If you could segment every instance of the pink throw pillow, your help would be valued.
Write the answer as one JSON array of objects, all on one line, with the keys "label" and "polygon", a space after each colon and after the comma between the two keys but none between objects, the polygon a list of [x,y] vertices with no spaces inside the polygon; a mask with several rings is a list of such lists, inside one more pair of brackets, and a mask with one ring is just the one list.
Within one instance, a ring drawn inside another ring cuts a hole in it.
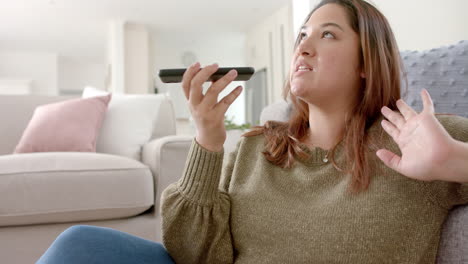
[{"label": "pink throw pillow", "polygon": [[96,152],[96,140],[103,122],[104,118],[111,95],[110,95],[88,98],[84,99],[80,98],[40,106],[35,109],[33,116],[23,134],[14,152],[19,153],[42,152]]}]

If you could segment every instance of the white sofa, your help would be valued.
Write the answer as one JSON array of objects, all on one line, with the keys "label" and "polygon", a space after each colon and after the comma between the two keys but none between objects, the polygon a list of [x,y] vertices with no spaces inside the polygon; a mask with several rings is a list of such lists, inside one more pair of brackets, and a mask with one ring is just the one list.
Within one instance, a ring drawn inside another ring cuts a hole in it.
[{"label": "white sofa", "polygon": [[11,155],[29,121],[36,106],[68,99],[71,97],[45,96],[14,96],[0,95],[0,263],[34,263],[60,233],[68,227],[77,224],[86,224],[113,228],[155,241],[161,241],[159,206],[161,193],[169,184],[178,180],[182,174],[192,137],[176,136],[174,112],[170,100],[163,96],[155,107],[159,107],[158,116],[156,116],[151,140],[143,145],[140,160],[110,154],[96,153],[60,152],[19,154]]}]

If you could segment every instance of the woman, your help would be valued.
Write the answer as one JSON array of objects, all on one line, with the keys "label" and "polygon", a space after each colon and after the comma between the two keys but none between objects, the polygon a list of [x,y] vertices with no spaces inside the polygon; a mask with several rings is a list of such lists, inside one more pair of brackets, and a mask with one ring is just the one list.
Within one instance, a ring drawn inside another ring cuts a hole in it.
[{"label": "woman", "polygon": [[[424,110],[420,115],[400,100],[400,83],[401,63],[397,46],[388,22],[378,10],[363,0],[324,0],[311,12],[299,34],[291,65],[290,79],[285,91],[293,105],[293,114],[287,123],[269,122],[244,135],[222,171],[223,144],[226,136],[223,121],[224,112],[240,93],[240,86],[217,104],[217,95],[236,77],[234,71],[211,86],[206,94],[202,95],[202,85],[217,68],[215,64],[201,69],[199,63],[190,67],[184,76],[183,85],[198,132],[190,152],[184,176],[164,191],[162,206],[164,244],[176,263],[435,263],[441,227],[452,205],[468,203],[468,185],[455,182],[468,182],[468,169],[462,161],[468,159],[466,142],[468,138],[468,120],[460,117],[442,116],[437,119],[428,93],[423,91]],[[388,120],[382,120],[382,113]]]},{"label": "woman", "polygon": [[[202,94],[202,85],[219,66],[213,65],[202,68],[198,63],[191,66],[184,75],[183,86],[197,129],[183,177],[164,191],[162,207],[164,245],[176,263],[434,263],[438,245],[440,228],[451,206],[468,203],[468,184],[468,169],[462,160],[468,160],[468,120],[460,117],[448,116],[435,117],[430,95],[423,90],[424,110],[418,114],[399,99],[401,64],[397,46],[387,21],[379,11],[363,0],[323,0],[308,16],[296,43],[289,82],[284,91],[293,103],[293,114],[288,122],[267,122],[244,136],[222,170],[223,146],[226,136],[223,119],[227,109],[242,91],[240,86],[218,102],[218,94],[237,76],[234,71],[211,85],[206,94]],[[105,263],[114,254],[137,256],[152,251],[154,263],[165,263],[171,260],[156,260],[156,255],[168,256],[159,244],[146,242],[117,231],[80,227],[63,232],[38,263],[80,263],[87,260],[65,256],[77,252],[92,252],[97,263]],[[84,236],[111,245],[98,252],[80,240]],[[137,263],[150,263],[151,258]],[[113,244],[122,245],[113,250]]]}]

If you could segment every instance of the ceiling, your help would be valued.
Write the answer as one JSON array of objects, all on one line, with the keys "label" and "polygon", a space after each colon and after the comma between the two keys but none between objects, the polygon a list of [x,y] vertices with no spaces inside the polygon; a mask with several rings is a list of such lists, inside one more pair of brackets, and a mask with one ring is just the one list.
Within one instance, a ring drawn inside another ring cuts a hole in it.
[{"label": "ceiling", "polygon": [[217,0],[169,0],[165,1],[159,0],[0,0],[0,51],[40,51],[55,52],[63,56],[70,56],[102,59],[105,49],[109,25],[109,21],[118,20],[146,24],[151,32],[163,31],[182,32],[221,32],[225,31],[238,32],[246,32],[249,27],[267,17],[281,7],[287,4],[292,0],[237,0],[233,1]]}]

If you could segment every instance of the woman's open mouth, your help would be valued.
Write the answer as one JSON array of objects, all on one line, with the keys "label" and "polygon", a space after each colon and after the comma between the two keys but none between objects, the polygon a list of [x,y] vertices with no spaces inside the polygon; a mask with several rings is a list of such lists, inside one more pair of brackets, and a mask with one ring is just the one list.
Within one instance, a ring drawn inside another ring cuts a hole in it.
[{"label": "woman's open mouth", "polygon": [[312,71],[314,70],[310,67],[304,66],[299,66],[296,71],[297,72],[303,72]]}]

